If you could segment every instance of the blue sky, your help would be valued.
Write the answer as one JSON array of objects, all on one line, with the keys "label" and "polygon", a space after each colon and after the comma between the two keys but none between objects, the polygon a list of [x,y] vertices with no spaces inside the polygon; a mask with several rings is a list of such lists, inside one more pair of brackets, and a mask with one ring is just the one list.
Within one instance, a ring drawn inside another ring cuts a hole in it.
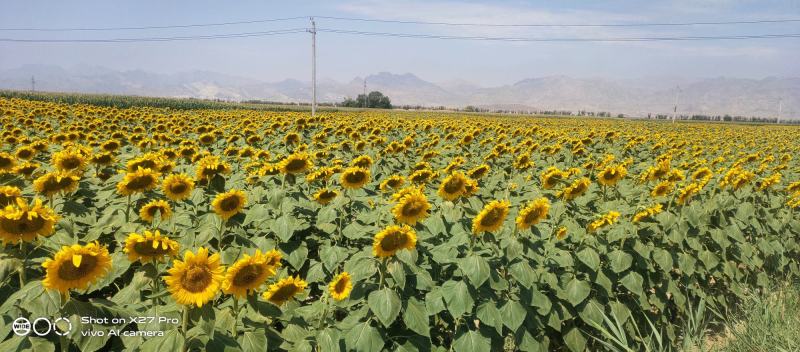
[{"label": "blue sky", "polygon": [[[553,75],[584,77],[633,78],[674,76],[686,78],[725,76],[753,78],[772,76],[799,76],[800,38],[756,40],[677,42],[597,43],[526,43],[458,41],[353,36],[320,32],[318,36],[318,77],[343,81],[381,71],[400,73],[410,72],[433,82],[464,80],[484,86],[507,84],[524,78]],[[105,27],[166,25],[223,22],[312,15],[373,18],[377,19],[493,23],[638,23],[800,18],[800,0],[751,0],[585,1],[442,1],[438,0],[350,1],[149,1],[30,1],[1,0],[0,27]],[[0,43],[0,69],[14,68],[25,64],[76,65],[98,65],[116,69],[137,69],[165,73],[193,70],[206,70],[271,81],[289,78],[309,80],[310,44],[309,33],[278,36],[183,42],[94,44],[84,43]],[[319,19],[318,27],[369,31],[458,35],[534,37],[620,37],[800,33],[800,23],[719,26],[622,28],[484,28],[347,22]],[[113,38],[198,35],[247,32],[308,27],[308,20],[302,20],[203,28],[167,29],[137,31],[46,33],[0,31],[0,38]]]}]

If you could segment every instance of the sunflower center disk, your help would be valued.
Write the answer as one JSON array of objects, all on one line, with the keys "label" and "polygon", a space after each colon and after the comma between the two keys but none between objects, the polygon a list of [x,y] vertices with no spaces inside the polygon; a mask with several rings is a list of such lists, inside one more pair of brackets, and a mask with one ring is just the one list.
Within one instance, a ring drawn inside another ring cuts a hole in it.
[{"label": "sunflower center disk", "polygon": [[233,280],[234,287],[235,286],[243,287],[251,285],[263,274],[264,270],[261,265],[249,265],[240,269],[237,273]]},{"label": "sunflower center disk", "polygon": [[212,281],[212,276],[208,269],[204,266],[194,266],[188,269],[182,279],[182,286],[188,291],[194,293],[203,292],[201,291],[205,290]]},{"label": "sunflower center disk", "polygon": [[68,281],[77,280],[85,277],[95,269],[97,265],[97,260],[96,256],[87,253],[83,253],[78,267],[75,266],[72,260],[65,261],[59,266],[58,275],[62,280]]}]

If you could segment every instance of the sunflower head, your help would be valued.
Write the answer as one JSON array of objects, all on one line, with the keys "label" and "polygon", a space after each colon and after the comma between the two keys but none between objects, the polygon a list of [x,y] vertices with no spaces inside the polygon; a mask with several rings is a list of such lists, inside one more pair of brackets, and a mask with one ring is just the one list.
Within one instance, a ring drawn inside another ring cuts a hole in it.
[{"label": "sunflower head", "polygon": [[506,200],[501,201],[495,200],[486,205],[478,215],[473,219],[472,230],[474,234],[479,234],[483,232],[494,232],[501,228],[504,221],[508,214],[510,207],[510,202]]},{"label": "sunflower head", "polygon": [[194,179],[193,181],[187,174],[171,174],[163,181],[162,190],[166,197],[174,201],[180,201],[188,198],[195,187]]},{"label": "sunflower head", "polygon": [[563,227],[558,228],[558,229],[555,234],[556,239],[560,241],[565,239],[568,235],[568,233],[567,228],[562,226]]},{"label": "sunflower head", "polygon": [[651,194],[652,197],[661,197],[669,194],[673,192],[674,187],[674,183],[668,180],[664,180],[659,183],[652,189]]},{"label": "sunflower head", "polygon": [[370,171],[367,169],[359,167],[349,167],[344,169],[340,177],[340,181],[343,187],[349,189],[358,189],[364,186],[369,181],[370,177]]},{"label": "sunflower head", "polygon": [[276,283],[269,286],[268,290],[263,294],[263,298],[272,303],[279,306],[291,299],[298,294],[303,292],[307,286],[306,282],[298,277],[293,277],[289,276],[280,280]]},{"label": "sunflower head", "polygon": [[558,183],[568,177],[567,173],[566,173],[555,167],[551,166],[542,173],[540,177],[543,189],[551,189],[557,187]]},{"label": "sunflower head", "polygon": [[397,204],[392,208],[392,212],[394,215],[396,220],[401,223],[413,225],[429,216],[429,211],[431,206],[423,192],[419,188],[409,187],[397,193],[402,193],[396,198]]},{"label": "sunflower head", "polygon": [[379,187],[380,190],[385,192],[390,190],[397,189],[402,186],[405,182],[405,177],[398,175],[392,175],[383,181],[382,181]]},{"label": "sunflower head", "polygon": [[467,180],[466,176],[462,173],[458,171],[454,171],[454,172],[444,179],[437,192],[439,196],[446,200],[453,201],[466,194],[466,190]]},{"label": "sunflower head", "polygon": [[468,172],[468,176],[471,178],[475,179],[479,179],[485,176],[490,171],[490,167],[486,164],[482,164],[472,169]]},{"label": "sunflower head", "polygon": [[590,223],[587,228],[587,232],[594,232],[603,227],[614,224],[618,219],[620,217],[620,213],[615,211],[610,211],[599,218]]},{"label": "sunflower head", "polygon": [[196,180],[207,180],[212,178],[217,175],[221,175],[228,174],[231,172],[230,166],[225,162],[220,160],[218,156],[212,155],[206,155],[201,158],[197,163],[196,172]]},{"label": "sunflower head", "polygon": [[164,279],[173,298],[177,303],[185,305],[194,305],[200,307],[212,300],[219,290],[224,277],[223,274],[224,269],[220,263],[220,256],[216,253],[211,256],[206,248],[199,248],[196,254],[190,251],[185,252],[183,260],[173,260],[173,266],[168,271],[168,275]]},{"label": "sunflower head", "polygon": [[58,221],[58,217],[52,209],[43,205],[42,201],[38,199],[34,199],[32,206],[19,196],[13,200],[15,204],[6,206],[0,210],[0,239],[5,243],[10,243],[15,244],[21,241],[26,242],[32,241],[39,236],[50,236],[54,231],[54,224]]},{"label": "sunflower head", "polygon": [[17,198],[20,198],[22,195],[21,191],[18,187],[12,186],[0,186],[0,209],[6,206],[16,204]]},{"label": "sunflower head", "polygon": [[160,174],[152,169],[146,168],[140,168],[135,171],[126,173],[123,179],[117,185],[117,193],[125,196],[140,193],[154,189],[158,185],[158,181]]},{"label": "sunflower head", "polygon": [[82,246],[78,244],[62,247],[53,258],[47,259],[42,265],[45,270],[45,277],[41,283],[45,288],[57,290],[65,294],[71,289],[86,289],[88,285],[105,276],[112,266],[112,260],[106,247],[94,242]]},{"label": "sunflower head", "polygon": [[16,158],[12,155],[8,153],[4,152],[0,152],[0,174],[8,172],[12,172],[17,163]]},{"label": "sunflower head", "polygon": [[351,161],[350,166],[363,168],[367,169],[371,167],[373,163],[373,162],[372,158],[368,155],[361,155]]},{"label": "sunflower head", "polygon": [[281,173],[288,174],[299,174],[305,172],[313,167],[313,163],[309,154],[305,152],[297,152],[288,156],[279,163],[279,168]]},{"label": "sunflower head", "polygon": [[416,245],[417,239],[416,233],[410,226],[406,225],[399,226],[397,225],[392,225],[379,232],[374,236],[373,243],[373,255],[377,257],[389,257],[395,255],[399,250],[406,249],[414,249]]},{"label": "sunflower head", "polygon": [[273,258],[267,255],[263,254],[259,249],[251,256],[246,254],[227,269],[225,277],[222,283],[222,289],[224,293],[233,295],[237,297],[244,297],[265,283],[268,278],[276,273],[277,267],[273,262]]},{"label": "sunflower head", "polygon": [[619,182],[623,178],[627,175],[627,169],[622,165],[611,166],[611,165],[604,168],[597,176],[597,180],[601,185],[608,186],[612,186]]},{"label": "sunflower head", "polygon": [[152,223],[155,219],[156,215],[159,216],[161,221],[167,220],[171,217],[172,213],[171,207],[167,201],[163,200],[153,200],[144,205],[140,210],[139,214],[141,219],[147,222]]},{"label": "sunflower head", "polygon": [[175,241],[161,235],[160,231],[156,230],[154,232],[146,231],[142,234],[131,233],[126,239],[123,251],[127,254],[130,261],[133,262],[137,261],[146,262],[160,261],[167,257],[172,257],[177,256],[180,245]]},{"label": "sunflower head", "polygon": [[314,194],[314,200],[321,205],[325,205],[329,203],[338,196],[338,192],[334,190],[326,189],[321,189]]},{"label": "sunflower head", "polygon": [[544,197],[535,200],[526,207],[522,209],[516,219],[517,228],[521,230],[527,229],[536,224],[547,217],[550,207],[550,203],[548,199]]},{"label": "sunflower head", "polygon": [[35,190],[39,193],[47,197],[51,197],[57,194],[66,194],[71,193],[77,189],[80,178],[74,174],[57,171],[54,171],[41,176],[36,179],[33,184]]},{"label": "sunflower head", "polygon": [[55,153],[52,156],[52,163],[57,170],[64,172],[72,172],[81,173],[86,168],[87,164],[86,155],[79,150],[72,148],[68,148]]},{"label": "sunflower head", "polygon": [[223,220],[227,220],[242,211],[247,201],[246,196],[242,190],[232,190],[227,192],[218,194],[212,202],[212,206],[215,213],[220,216]]},{"label": "sunflower head", "polygon": [[591,183],[589,179],[585,177],[576,180],[562,191],[558,194],[566,200],[572,200],[584,194],[588,189]]},{"label": "sunflower head", "polygon": [[331,297],[338,301],[346,299],[350,294],[352,290],[353,286],[351,277],[348,272],[342,272],[333,279],[330,283],[328,287]]}]

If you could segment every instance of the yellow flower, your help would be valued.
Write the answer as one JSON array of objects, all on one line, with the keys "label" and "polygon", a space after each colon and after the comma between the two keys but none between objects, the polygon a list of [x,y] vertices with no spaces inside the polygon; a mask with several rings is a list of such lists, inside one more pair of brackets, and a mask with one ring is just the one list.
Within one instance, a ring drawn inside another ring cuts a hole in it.
[{"label": "yellow flower", "polygon": [[288,174],[297,174],[305,172],[313,167],[310,157],[307,153],[303,152],[298,152],[290,155],[284,159],[279,163],[279,166],[281,173]]},{"label": "yellow flower", "polygon": [[333,279],[330,283],[328,288],[332,298],[338,301],[346,299],[350,294],[352,290],[353,286],[349,272],[342,272]]},{"label": "yellow flower", "polygon": [[627,175],[627,169],[621,165],[615,166],[608,166],[597,175],[597,182],[605,186],[612,186],[619,182],[623,178]]},{"label": "yellow flower", "polygon": [[88,285],[105,276],[112,266],[112,260],[106,247],[94,242],[83,246],[76,244],[69,246],[63,246],[53,257],[46,260],[41,264],[45,270],[45,277],[42,281],[42,286],[48,289],[58,290],[64,295],[71,289],[86,289]]},{"label": "yellow flower", "polygon": [[780,173],[776,173],[768,177],[761,180],[759,185],[758,188],[759,191],[762,191],[775,185],[781,182],[781,175]]},{"label": "yellow flower", "polygon": [[536,224],[547,217],[550,207],[550,203],[548,199],[544,197],[542,197],[533,201],[526,207],[520,211],[516,219],[517,229],[523,230],[527,229]]},{"label": "yellow flower", "polygon": [[368,155],[361,155],[351,161],[350,166],[365,168],[368,168],[372,166],[373,162],[372,158]]},{"label": "yellow flower", "polygon": [[233,295],[237,297],[245,297],[252,291],[257,290],[271,276],[276,274],[277,266],[271,263],[271,258],[264,254],[260,250],[256,250],[253,256],[246,254],[232,265],[228,269],[222,284],[222,289],[224,293]]},{"label": "yellow flower", "polygon": [[399,226],[397,225],[392,225],[377,233],[374,237],[373,244],[373,255],[377,257],[389,257],[395,255],[397,251],[404,249],[412,249],[416,247],[417,237],[415,232],[410,226],[406,225]]},{"label": "yellow flower", "polygon": [[142,220],[152,223],[155,219],[156,214],[159,214],[160,220],[163,221],[169,219],[172,215],[172,211],[170,206],[168,202],[164,200],[152,200],[146,204],[141,208],[139,213]]},{"label": "yellow flower", "polygon": [[154,232],[146,231],[142,234],[132,233],[127,237],[125,242],[124,253],[127,253],[129,260],[133,262],[137,261],[144,262],[162,261],[165,257],[173,257],[178,255],[178,251],[180,246],[177,242],[166,237],[162,237],[160,231],[156,230]]},{"label": "yellow flower", "polygon": [[650,194],[653,197],[659,197],[667,195],[673,192],[674,188],[674,183],[668,180],[664,180],[657,184],[652,190]]},{"label": "yellow flower", "polygon": [[194,188],[195,184],[193,180],[186,174],[171,174],[163,180],[162,190],[166,197],[174,201],[180,201],[189,197]]},{"label": "yellow flower", "polygon": [[306,282],[298,277],[293,277],[289,276],[280,280],[276,283],[269,286],[268,290],[264,293],[262,297],[272,303],[279,306],[291,299],[296,295],[304,291],[307,286]]},{"label": "yellow flower", "polygon": [[16,204],[16,199],[22,196],[21,190],[17,187],[13,186],[0,186],[0,209],[8,205]]},{"label": "yellow flower", "polygon": [[572,200],[584,194],[588,189],[591,183],[591,182],[588,178],[584,177],[576,180],[562,191],[558,193],[558,197],[562,197],[566,200]]},{"label": "yellow flower", "polygon": [[15,204],[6,206],[0,210],[0,239],[5,243],[31,242],[39,236],[50,236],[54,231],[54,224],[58,221],[58,217],[52,209],[43,205],[41,200],[35,198],[31,207],[23,198],[19,197],[14,199]]},{"label": "yellow flower", "polygon": [[651,207],[645,209],[635,214],[632,222],[637,223],[647,218],[651,218],[657,214],[662,212],[663,210],[662,204],[659,203]]},{"label": "yellow flower", "polygon": [[698,169],[692,174],[692,180],[697,181],[703,179],[710,178],[713,174],[713,172],[707,167],[702,167]]},{"label": "yellow flower", "polygon": [[483,232],[496,232],[502,225],[509,212],[510,202],[506,200],[502,201],[494,200],[486,205],[478,215],[472,220],[472,232],[475,234],[479,234]]},{"label": "yellow flower", "polygon": [[409,187],[407,192],[404,193],[398,200],[397,204],[392,208],[392,212],[394,215],[396,220],[401,223],[413,225],[429,216],[429,211],[431,206],[426,197],[420,189]]},{"label": "yellow flower", "polygon": [[8,153],[4,152],[0,152],[0,174],[12,172],[17,163],[15,157]]},{"label": "yellow flower", "polygon": [[568,174],[555,167],[552,166],[543,171],[540,177],[543,189],[551,189],[557,186],[559,182],[565,179],[569,176]]},{"label": "yellow flower", "polygon": [[678,197],[677,202],[682,205],[687,203],[692,197],[700,192],[701,188],[699,184],[693,182],[688,185],[681,190]]},{"label": "yellow flower", "polygon": [[57,170],[64,172],[72,172],[81,173],[86,168],[87,164],[86,158],[78,149],[65,149],[55,153],[52,156],[52,163]]},{"label": "yellow flower", "polygon": [[405,177],[398,175],[393,175],[388,178],[380,183],[379,189],[382,191],[387,191],[390,189],[396,189],[402,186],[405,182]]},{"label": "yellow flower", "polygon": [[202,306],[212,300],[220,289],[223,278],[224,267],[220,266],[220,257],[218,253],[209,256],[208,248],[199,248],[196,254],[189,251],[185,251],[183,260],[173,260],[173,266],[168,271],[168,275],[164,279],[173,298],[178,304]]},{"label": "yellow flower", "polygon": [[227,192],[218,194],[212,202],[212,206],[215,213],[220,216],[223,220],[227,220],[242,211],[247,201],[245,194],[240,190],[232,190]]},{"label": "yellow flower", "polygon": [[485,176],[490,170],[490,166],[486,164],[482,164],[468,171],[468,176],[473,179],[479,179]]},{"label": "yellow flower", "polygon": [[135,171],[126,173],[122,181],[117,184],[117,192],[121,195],[126,196],[151,190],[157,186],[160,175],[158,172],[148,168],[144,169],[140,168]]},{"label": "yellow flower", "polygon": [[338,196],[338,191],[326,189],[321,189],[314,194],[314,200],[318,203],[322,205],[326,205],[331,202],[334,198]]},{"label": "yellow flower", "polygon": [[80,178],[72,174],[55,171],[41,176],[34,180],[33,186],[35,191],[47,197],[51,197],[57,194],[66,194],[74,192],[78,186]]},{"label": "yellow flower", "polygon": [[198,161],[196,171],[196,180],[207,180],[212,178],[217,175],[229,174],[231,171],[230,166],[226,163],[220,160],[218,156],[212,155],[207,155]]},{"label": "yellow flower", "polygon": [[800,192],[800,181],[796,181],[789,184],[789,186],[787,186],[786,191],[789,193],[796,193]]},{"label": "yellow flower", "polygon": [[368,169],[357,167],[347,167],[342,173],[340,177],[340,181],[343,187],[349,189],[358,189],[362,187],[369,181],[370,177],[370,172]]},{"label": "yellow flower", "polygon": [[466,193],[466,189],[467,179],[464,174],[459,171],[455,171],[451,174],[445,178],[438,190],[438,195],[446,200],[452,201],[457,199]]},{"label": "yellow flower", "polygon": [[611,211],[590,223],[586,230],[589,232],[594,232],[603,227],[614,224],[618,219],[620,217],[620,213],[615,211]]},{"label": "yellow flower", "polygon": [[568,234],[567,229],[566,227],[560,227],[556,232],[556,234],[555,235],[557,240],[562,240],[566,238]]}]

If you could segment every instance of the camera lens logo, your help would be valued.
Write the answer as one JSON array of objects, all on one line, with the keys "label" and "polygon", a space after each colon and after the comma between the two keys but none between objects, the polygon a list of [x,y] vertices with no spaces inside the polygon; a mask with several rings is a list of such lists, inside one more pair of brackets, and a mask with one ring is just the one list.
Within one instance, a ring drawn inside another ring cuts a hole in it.
[{"label": "camera lens logo", "polygon": [[14,320],[12,327],[14,333],[19,336],[25,336],[29,334],[31,330],[31,324],[29,320],[25,318],[21,317]]}]

